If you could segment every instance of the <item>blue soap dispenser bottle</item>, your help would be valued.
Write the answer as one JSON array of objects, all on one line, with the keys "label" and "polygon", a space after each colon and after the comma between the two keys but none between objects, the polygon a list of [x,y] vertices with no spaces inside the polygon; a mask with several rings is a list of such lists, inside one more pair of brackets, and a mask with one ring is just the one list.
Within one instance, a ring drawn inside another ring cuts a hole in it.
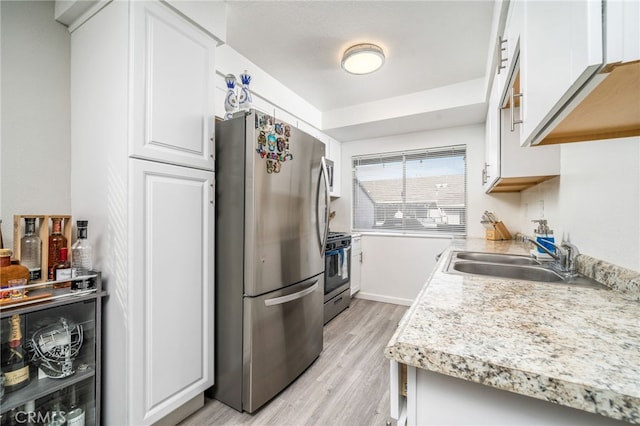
[{"label": "blue soap dispenser bottle", "polygon": [[[536,241],[548,249],[552,252],[555,252],[555,250],[553,230],[550,229],[545,219],[538,220],[533,220],[534,223],[538,223],[538,227],[534,230]],[[542,254],[546,254],[541,248],[537,247],[537,251]]]}]

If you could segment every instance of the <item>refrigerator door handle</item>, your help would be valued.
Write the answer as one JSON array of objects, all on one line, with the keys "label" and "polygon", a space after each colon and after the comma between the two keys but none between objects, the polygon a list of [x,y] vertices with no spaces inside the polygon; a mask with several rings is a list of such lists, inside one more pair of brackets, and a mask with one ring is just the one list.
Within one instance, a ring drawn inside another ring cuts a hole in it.
[{"label": "refrigerator door handle", "polygon": [[270,306],[282,304],[295,300],[302,298],[307,295],[314,292],[318,287],[318,282],[316,279],[311,286],[305,289],[295,293],[275,298],[267,299],[264,302],[266,306]]},{"label": "refrigerator door handle", "polygon": [[[325,253],[326,244],[328,236],[329,224],[329,207],[330,203],[328,170],[325,157],[323,156],[321,159],[321,169],[325,186],[325,226],[321,236],[318,206],[317,205],[316,209],[318,228],[318,237],[320,244],[321,257],[324,257]],[[320,179],[318,182],[317,195],[316,200],[319,201],[320,193]]]}]

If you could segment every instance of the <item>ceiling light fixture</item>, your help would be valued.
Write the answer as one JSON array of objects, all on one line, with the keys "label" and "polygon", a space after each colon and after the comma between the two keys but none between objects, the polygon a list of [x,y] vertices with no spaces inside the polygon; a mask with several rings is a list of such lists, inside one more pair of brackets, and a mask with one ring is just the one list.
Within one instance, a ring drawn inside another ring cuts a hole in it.
[{"label": "ceiling light fixture", "polygon": [[344,70],[352,74],[359,74],[357,75],[367,74],[376,71],[384,64],[385,58],[384,52],[379,46],[372,44],[358,44],[349,48],[344,52],[341,65]]}]

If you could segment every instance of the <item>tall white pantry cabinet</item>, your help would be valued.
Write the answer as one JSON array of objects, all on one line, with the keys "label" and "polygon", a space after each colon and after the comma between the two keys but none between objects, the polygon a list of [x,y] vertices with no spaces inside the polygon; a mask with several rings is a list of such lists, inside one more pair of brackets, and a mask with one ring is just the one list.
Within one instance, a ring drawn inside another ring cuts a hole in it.
[{"label": "tall white pantry cabinet", "polygon": [[152,424],[186,404],[193,404],[213,382],[214,214],[214,54],[216,42],[210,35],[163,3],[150,1],[110,2],[71,33],[72,214],[89,220],[91,238],[94,244],[95,267],[100,270],[110,294],[104,309],[104,423],[109,424]]}]

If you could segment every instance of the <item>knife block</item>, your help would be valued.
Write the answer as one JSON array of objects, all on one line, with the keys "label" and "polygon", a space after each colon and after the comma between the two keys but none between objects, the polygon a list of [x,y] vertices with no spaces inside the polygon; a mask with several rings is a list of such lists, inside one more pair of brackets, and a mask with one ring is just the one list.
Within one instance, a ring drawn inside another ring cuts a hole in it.
[{"label": "knife block", "polygon": [[508,240],[513,239],[511,235],[504,224],[500,221],[493,224],[493,229],[489,229],[485,230],[485,236],[486,240]]}]

